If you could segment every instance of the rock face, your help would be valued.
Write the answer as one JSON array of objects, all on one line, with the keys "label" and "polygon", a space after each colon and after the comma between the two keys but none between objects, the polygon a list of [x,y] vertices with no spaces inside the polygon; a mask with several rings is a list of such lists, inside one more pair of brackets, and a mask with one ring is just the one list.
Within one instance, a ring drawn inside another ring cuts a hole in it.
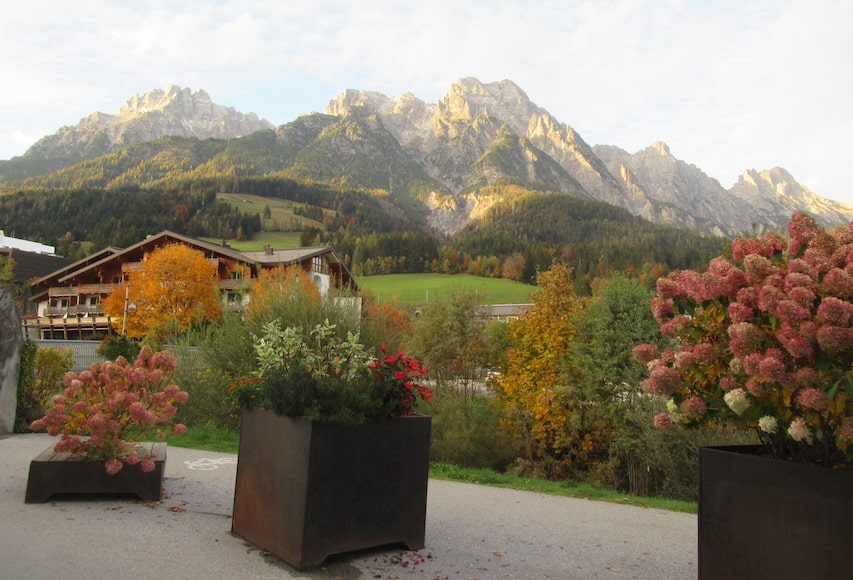
[{"label": "rock face", "polygon": [[[231,139],[240,138],[233,153],[216,159],[217,171],[253,175],[287,171],[295,177],[319,181],[331,181],[388,193],[387,205],[450,236],[500,202],[508,185],[599,200],[627,210],[650,221],[717,235],[735,236],[759,227],[783,228],[794,210],[806,211],[828,226],[853,221],[853,206],[823,199],[780,168],[764,171],[748,170],[729,191],[699,168],[676,158],[664,143],[657,142],[633,154],[611,145],[591,146],[572,128],[529,100],[523,90],[510,81],[483,83],[474,78],[461,78],[434,105],[407,93],[393,99],[374,91],[346,90],[326,106],[325,114],[308,114],[266,133],[248,134],[272,127],[267,121],[214,104],[206,92],[172,87],[133,97],[114,115],[96,113],[37,142],[24,156],[0,163],[0,182],[14,182],[33,175],[41,175],[110,152],[124,145],[170,136]],[[111,178],[114,183],[130,183],[139,177]],[[83,171],[75,184],[91,178]],[[162,171],[185,171],[165,166]]]},{"label": "rock face", "polygon": [[779,167],[759,172],[753,169],[742,174],[737,183],[728,191],[731,195],[748,203],[753,210],[756,222],[781,225],[778,221],[778,216],[800,211],[819,216],[829,223],[845,223],[850,221],[851,209],[849,205],[829,200],[818,195],[799,183],[785,170]]},{"label": "rock face", "polygon": [[0,434],[11,433],[14,429],[17,400],[17,387],[20,363],[20,353],[23,342],[20,319],[12,297],[8,292],[0,287]]},{"label": "rock face", "polygon": [[462,78],[435,104],[427,104],[408,93],[396,99],[374,92],[347,90],[327,105],[326,114],[344,120],[354,116],[372,118],[441,188],[422,200],[429,213],[429,221],[436,229],[453,234],[496,200],[478,189],[505,179],[540,189],[593,198],[628,210],[651,221],[718,235],[737,235],[751,230],[755,224],[783,227],[796,209],[810,212],[827,225],[849,222],[853,217],[853,207],[823,199],[799,184],[780,168],[760,173],[751,170],[729,191],[694,165],[675,158],[665,143],[657,142],[633,155],[615,146],[597,145],[591,148],[573,128],[561,122],[533,103],[521,89],[509,80],[485,84],[473,78]]}]

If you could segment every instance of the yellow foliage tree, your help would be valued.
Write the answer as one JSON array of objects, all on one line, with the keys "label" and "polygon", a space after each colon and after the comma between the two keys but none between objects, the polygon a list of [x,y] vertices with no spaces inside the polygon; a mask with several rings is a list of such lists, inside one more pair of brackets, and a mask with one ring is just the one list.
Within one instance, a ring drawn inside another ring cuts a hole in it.
[{"label": "yellow foliage tree", "polygon": [[137,338],[153,333],[161,333],[173,330],[180,331],[200,322],[219,319],[221,315],[221,305],[215,266],[206,260],[203,253],[182,244],[175,243],[156,249],[143,259],[141,270],[131,273],[128,286],[117,286],[103,302],[104,311],[111,317],[118,331],[123,325],[127,336]]},{"label": "yellow foliage tree", "polygon": [[495,390],[504,410],[504,420],[507,428],[519,446],[522,457],[547,464],[545,468],[550,476],[564,476],[573,452],[572,447],[582,448],[586,441],[577,441],[577,430],[572,427],[574,407],[570,398],[567,380],[581,371],[574,368],[568,355],[576,338],[577,328],[586,300],[575,296],[573,292],[574,283],[571,268],[556,263],[549,271],[540,273],[536,278],[540,291],[532,295],[533,305],[524,316],[511,323],[509,328],[510,346],[507,355],[507,368],[495,383]]}]

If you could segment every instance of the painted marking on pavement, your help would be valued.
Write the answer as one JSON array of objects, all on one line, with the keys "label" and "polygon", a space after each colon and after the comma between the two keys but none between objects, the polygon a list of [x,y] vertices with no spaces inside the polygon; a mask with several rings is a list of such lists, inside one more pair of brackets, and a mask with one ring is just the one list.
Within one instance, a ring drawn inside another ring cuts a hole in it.
[{"label": "painted marking on pavement", "polygon": [[188,467],[189,469],[198,470],[212,470],[217,469],[219,465],[230,464],[236,464],[238,459],[234,458],[225,457],[223,458],[202,458],[194,460],[189,460],[184,462]]}]

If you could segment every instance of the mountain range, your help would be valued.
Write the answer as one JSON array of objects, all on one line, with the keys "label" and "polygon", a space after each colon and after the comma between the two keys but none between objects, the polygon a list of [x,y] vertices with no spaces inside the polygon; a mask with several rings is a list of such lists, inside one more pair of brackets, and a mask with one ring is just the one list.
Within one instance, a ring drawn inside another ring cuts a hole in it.
[{"label": "mountain range", "polygon": [[261,118],[212,103],[208,93],[174,86],[131,98],[116,114],[95,113],[38,141],[21,156],[0,163],[0,186],[4,191],[34,187],[110,187],[131,184],[149,186],[167,178],[219,175],[251,176],[278,175],[361,188],[385,196],[400,210],[444,234],[454,235],[499,202],[507,185],[607,202],[655,223],[672,225],[701,233],[732,236],[760,227],[783,228],[794,210],[807,212],[827,226],[853,221],[853,206],[822,198],[781,168],[745,171],[729,190],[696,166],[676,158],[661,141],[632,154],[614,145],[590,145],[571,127],[532,102],[520,87],[508,80],[484,83],[470,77],[458,80],[437,103],[426,103],[410,93],[393,98],[371,91],[345,90],[320,113],[310,113],[278,127]]}]

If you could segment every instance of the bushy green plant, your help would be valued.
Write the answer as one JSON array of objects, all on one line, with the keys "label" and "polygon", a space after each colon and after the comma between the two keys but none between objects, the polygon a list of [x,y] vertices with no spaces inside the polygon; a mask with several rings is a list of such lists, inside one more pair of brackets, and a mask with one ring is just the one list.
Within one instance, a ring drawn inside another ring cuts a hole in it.
[{"label": "bushy green plant", "polygon": [[234,404],[229,395],[229,388],[234,379],[231,374],[208,364],[206,356],[197,348],[179,346],[173,350],[179,362],[174,378],[175,382],[189,394],[189,400],[181,409],[182,422],[189,427],[210,427],[233,430],[239,429],[239,408]]},{"label": "bushy green plant", "polygon": [[417,361],[402,354],[390,355],[384,353],[376,359],[359,340],[358,334],[348,333],[345,339],[336,335],[336,326],[327,320],[306,331],[299,327],[282,327],[277,321],[266,324],[262,335],[255,338],[255,346],[257,363],[256,380],[244,378],[236,382],[233,389],[234,397],[243,405],[270,409],[282,415],[305,417],[310,420],[355,423],[370,417],[398,416],[411,414],[418,398],[428,398],[432,395],[427,388],[415,382],[427,372]]},{"label": "bushy green plant", "polygon": [[433,399],[424,405],[424,412],[432,416],[432,428],[430,456],[433,461],[450,463],[466,467],[492,469],[502,472],[516,457],[507,433],[500,426],[500,410],[494,398],[483,394],[465,394],[451,388],[436,389]]},{"label": "bushy green plant", "polygon": [[35,358],[38,348],[35,341],[28,339],[22,344],[17,391],[17,402],[16,417],[14,429],[17,432],[24,432],[28,430],[28,426],[31,421],[38,417],[43,410],[35,401],[33,392],[36,374]]},{"label": "bushy green plant", "polygon": [[125,357],[128,360],[135,360],[140,351],[140,345],[136,342],[123,335],[109,335],[103,339],[97,350],[98,354],[108,360],[114,360],[121,356]]},{"label": "bushy green plant", "polygon": [[24,399],[19,402],[20,421],[26,421],[26,426],[43,415],[46,409],[50,406],[51,398],[63,389],[62,382],[64,376],[73,367],[73,354],[70,348],[36,348],[33,360],[33,368],[34,374],[28,388],[18,394]]}]

